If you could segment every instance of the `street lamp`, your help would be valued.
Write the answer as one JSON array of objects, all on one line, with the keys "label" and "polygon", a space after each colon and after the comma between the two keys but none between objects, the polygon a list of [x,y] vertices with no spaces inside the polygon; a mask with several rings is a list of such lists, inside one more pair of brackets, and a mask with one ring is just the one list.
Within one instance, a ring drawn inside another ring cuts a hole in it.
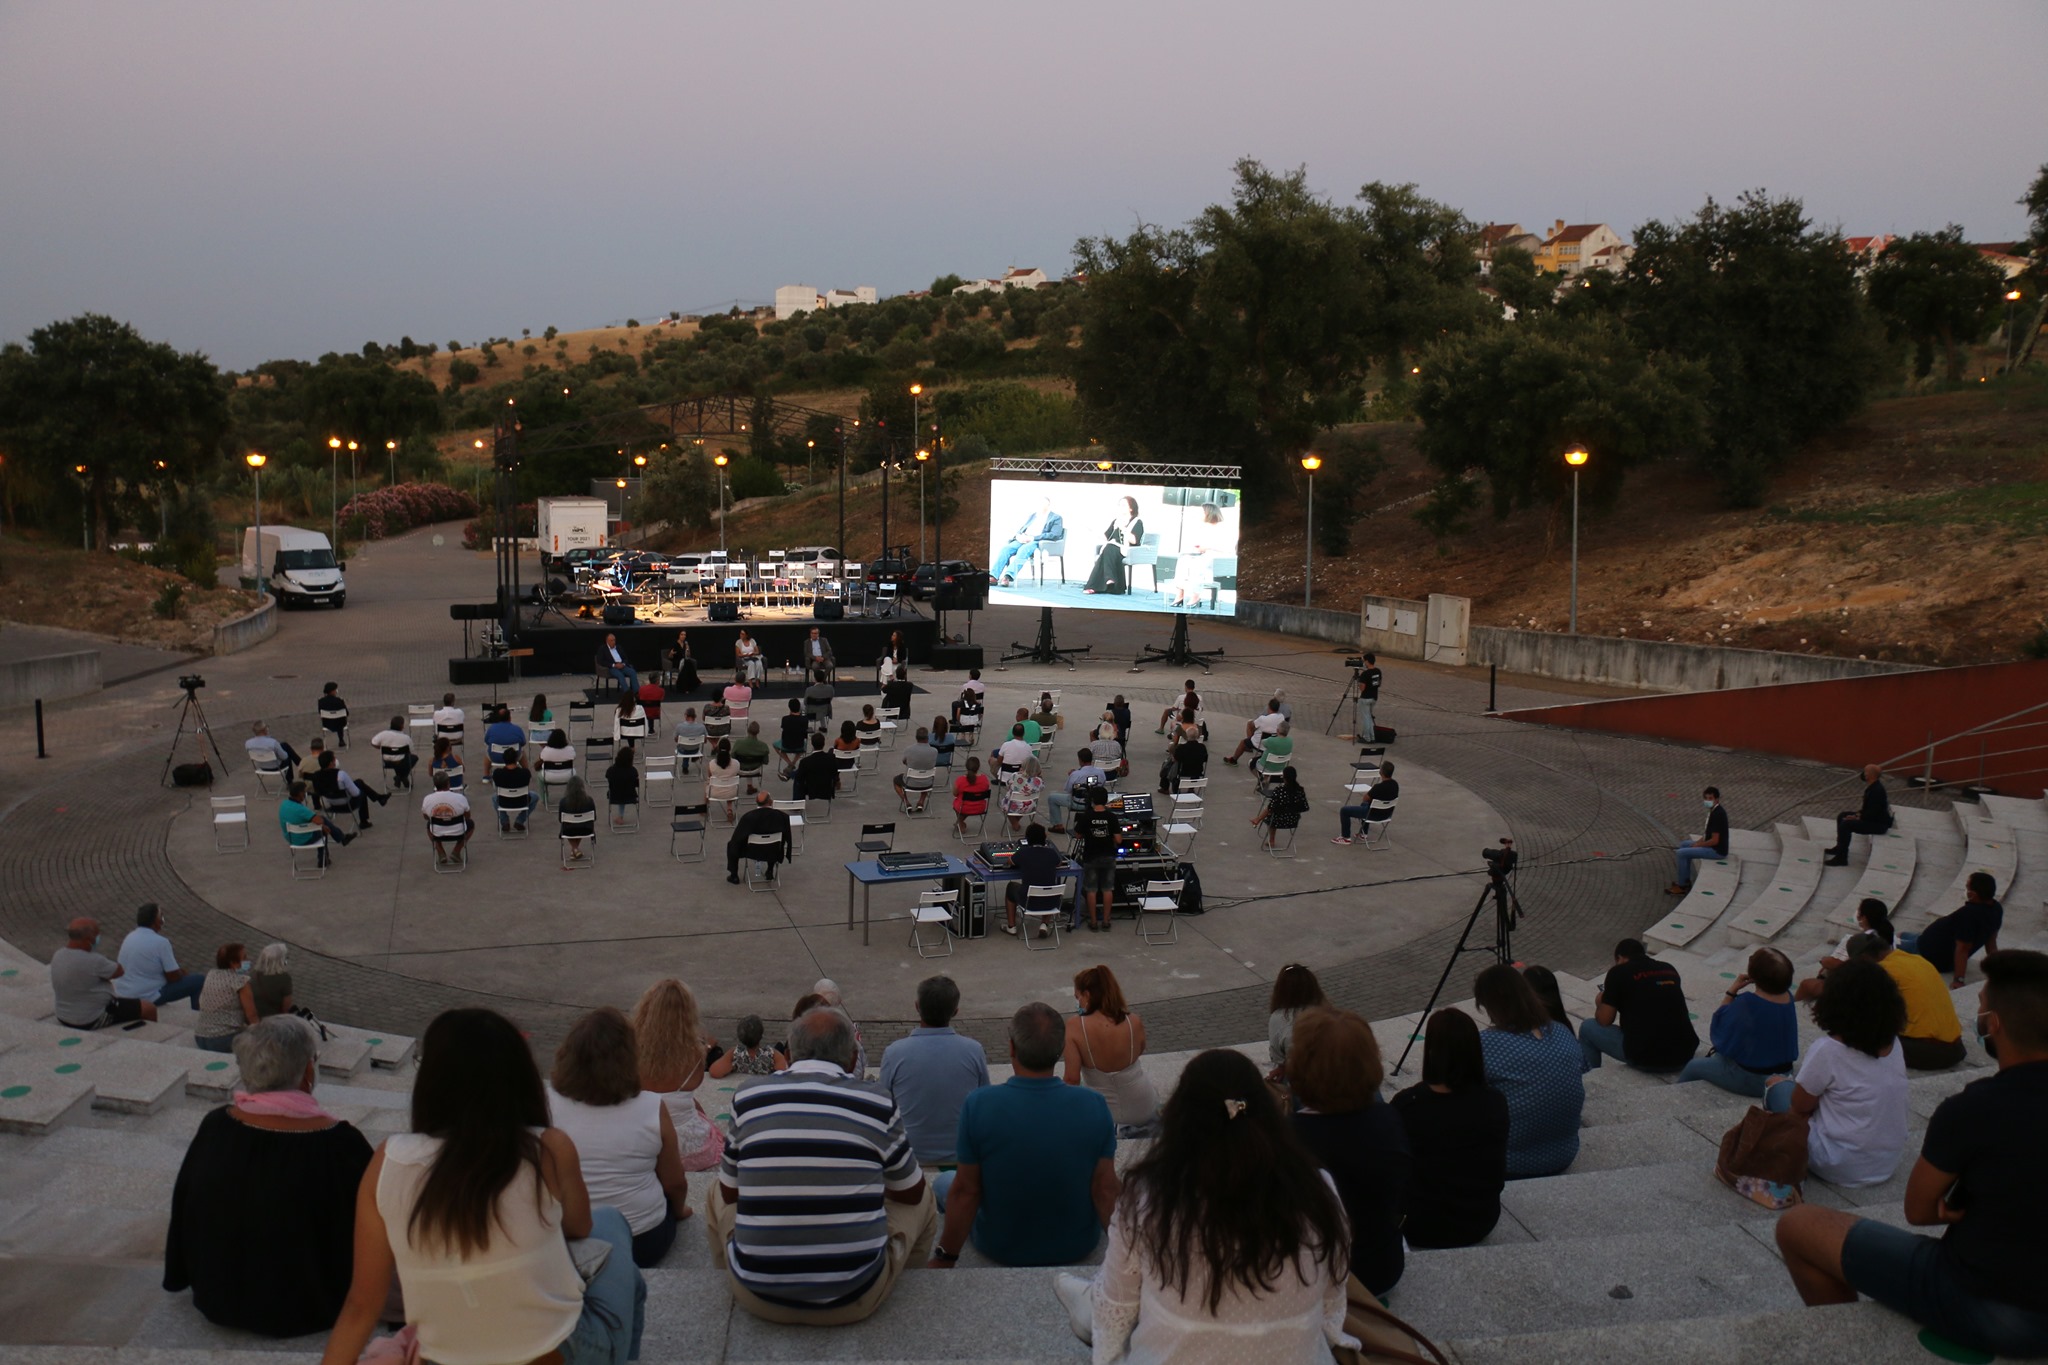
[{"label": "street lamp", "polygon": [[254,479],[254,492],[252,530],[252,561],[253,576],[260,596],[263,589],[261,538],[261,505],[260,484],[261,470],[268,461],[262,453],[251,452],[245,456],[245,463],[251,468]]},{"label": "street lamp", "polygon": [[925,563],[927,550],[926,535],[925,470],[931,459],[931,451],[927,448],[920,448],[915,451],[915,459],[918,463],[919,481],[920,534],[919,545],[919,561]]},{"label": "street lamp", "polygon": [[2014,316],[2015,306],[2022,296],[2022,292],[2016,288],[2006,292],[2004,296],[2006,303],[2006,322],[2005,326],[2007,349],[2006,372],[2011,372],[2013,365],[2015,336],[2014,331]]},{"label": "street lamp", "polygon": [[338,454],[343,442],[338,436],[331,436],[328,442],[330,451],[330,545],[338,543]]},{"label": "street lamp", "polygon": [[725,480],[729,456],[722,450],[714,456],[714,463],[718,470],[719,490],[719,510],[718,515],[721,538],[720,542],[721,558],[725,558],[726,548]]},{"label": "street lamp", "polygon": [[395,486],[397,482],[395,459],[395,453],[399,443],[393,438],[385,442],[390,471],[389,486]]},{"label": "street lamp", "polygon": [[358,457],[359,443],[353,439],[346,443],[351,456],[351,504],[355,501],[358,494]]},{"label": "street lamp", "polygon": [[1308,491],[1305,538],[1304,608],[1312,606],[1313,506],[1314,474],[1324,463],[1319,456],[1312,452],[1301,457],[1299,463],[1308,476]]},{"label": "street lamp", "polygon": [[159,546],[168,541],[168,499],[169,483],[167,473],[167,462],[160,459],[154,462],[160,478],[159,498],[160,508],[160,529]]},{"label": "street lamp", "polygon": [[1569,619],[1569,632],[1575,635],[1577,631],[1578,582],[1579,496],[1580,473],[1589,459],[1589,454],[1583,446],[1575,446],[1564,453],[1564,459],[1573,472],[1571,563]]},{"label": "street lamp", "polygon": [[476,499],[481,509],[481,474],[484,463],[483,450],[485,442],[479,438],[474,440],[473,445],[476,452]]},{"label": "street lamp", "polygon": [[74,472],[79,477],[81,485],[81,519],[82,547],[89,552],[92,548],[90,521],[90,496],[87,465],[81,463],[74,466]]}]

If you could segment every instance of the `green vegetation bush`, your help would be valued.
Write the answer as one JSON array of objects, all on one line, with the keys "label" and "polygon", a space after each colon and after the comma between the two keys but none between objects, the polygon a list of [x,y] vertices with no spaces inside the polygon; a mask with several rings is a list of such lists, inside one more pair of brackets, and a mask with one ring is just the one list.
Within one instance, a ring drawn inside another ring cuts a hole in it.
[{"label": "green vegetation bush", "polygon": [[165,583],[152,603],[152,610],[157,617],[163,619],[175,619],[181,614],[183,607],[184,584],[174,580]]}]

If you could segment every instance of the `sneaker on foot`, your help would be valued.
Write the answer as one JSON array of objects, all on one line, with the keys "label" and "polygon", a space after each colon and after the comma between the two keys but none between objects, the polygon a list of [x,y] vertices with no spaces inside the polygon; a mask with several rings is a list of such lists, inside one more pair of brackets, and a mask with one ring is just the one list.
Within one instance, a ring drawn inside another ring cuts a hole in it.
[{"label": "sneaker on foot", "polygon": [[1676,895],[1681,896],[1687,894],[1689,888],[1676,882],[1667,885],[1666,893],[1670,895]]},{"label": "sneaker on foot", "polygon": [[729,874],[726,880],[732,884],[739,884],[740,880],[740,877],[734,874]]},{"label": "sneaker on foot", "polygon": [[1048,925],[1042,923],[1037,927],[1036,936],[1041,939],[1048,937],[1051,930]]},{"label": "sneaker on foot", "polygon": [[1010,936],[1017,936],[1019,931],[1016,925],[1007,923],[1002,926],[1003,932]]},{"label": "sneaker on foot", "polygon": [[1349,837],[1343,836],[1332,837],[1331,842],[1338,845],[1349,845],[1354,841]]}]

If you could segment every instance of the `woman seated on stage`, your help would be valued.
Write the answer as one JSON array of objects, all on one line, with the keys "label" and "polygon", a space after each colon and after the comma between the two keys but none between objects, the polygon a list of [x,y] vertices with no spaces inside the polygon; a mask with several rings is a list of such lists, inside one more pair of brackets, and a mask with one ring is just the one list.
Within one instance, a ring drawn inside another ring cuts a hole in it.
[{"label": "woman seated on stage", "polygon": [[982,818],[987,812],[991,788],[987,777],[981,774],[979,757],[970,756],[966,761],[963,774],[955,779],[953,786],[957,833],[964,836],[969,818]]},{"label": "woman seated on stage", "polygon": [[673,686],[674,691],[685,693],[693,692],[701,685],[697,663],[694,657],[685,631],[679,631],[675,643],[666,651],[665,660],[669,669],[675,676]]},{"label": "woman seated on stage", "polygon": [[739,632],[734,648],[736,671],[740,674],[742,683],[751,683],[760,681],[765,673],[759,645],[743,627]]},{"label": "woman seated on stage", "polygon": [[1135,497],[1124,496],[1116,514],[1103,532],[1104,542],[1098,552],[1094,566],[1084,588],[1084,593],[1125,594],[1129,590],[1124,560],[1126,550],[1143,544],[1144,528]]}]

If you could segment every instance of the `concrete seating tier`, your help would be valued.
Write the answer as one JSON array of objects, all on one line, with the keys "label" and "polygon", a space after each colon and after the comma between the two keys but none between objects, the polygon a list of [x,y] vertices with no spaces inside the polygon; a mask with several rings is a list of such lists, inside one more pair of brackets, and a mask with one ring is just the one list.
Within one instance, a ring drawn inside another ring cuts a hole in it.
[{"label": "concrete seating tier", "polygon": [[1781,825],[1776,830],[1781,851],[1775,871],[1758,896],[1726,921],[1730,941],[1738,943],[1757,943],[1771,940],[1805,907],[1820,883],[1823,848],[1794,827]]}]

